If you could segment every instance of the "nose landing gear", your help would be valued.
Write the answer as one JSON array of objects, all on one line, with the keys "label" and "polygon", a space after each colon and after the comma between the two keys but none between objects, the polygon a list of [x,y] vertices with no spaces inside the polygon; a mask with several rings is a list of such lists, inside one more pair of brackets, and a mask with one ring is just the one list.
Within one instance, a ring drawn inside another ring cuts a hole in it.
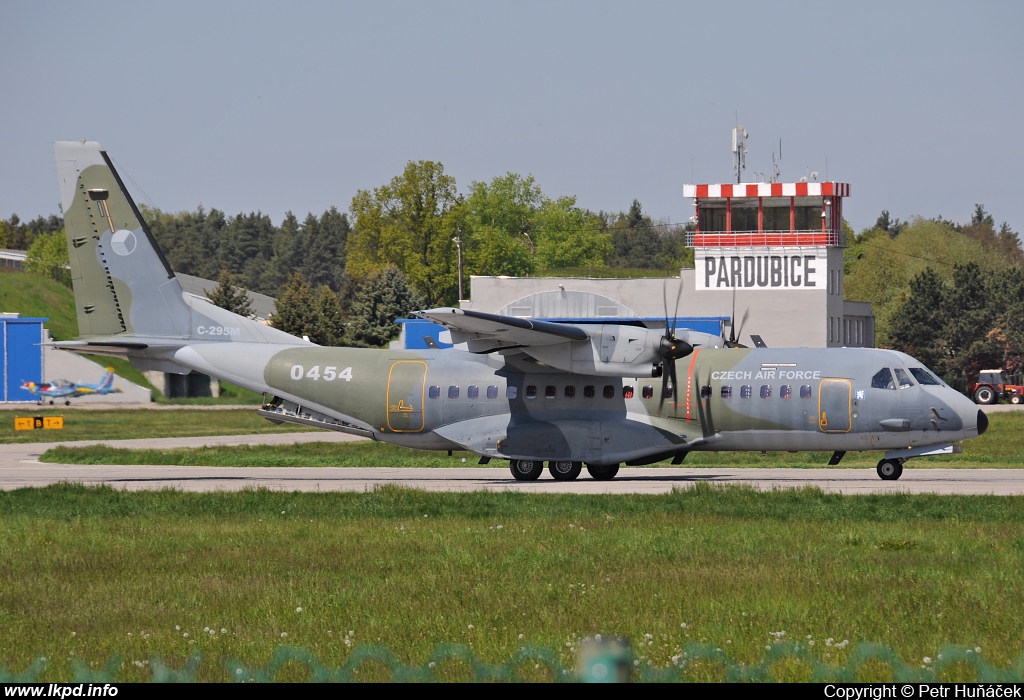
[{"label": "nose landing gear", "polygon": [[878,462],[876,469],[878,476],[883,480],[898,480],[902,474],[903,470],[903,464],[905,460],[896,458],[891,459],[884,459]]}]

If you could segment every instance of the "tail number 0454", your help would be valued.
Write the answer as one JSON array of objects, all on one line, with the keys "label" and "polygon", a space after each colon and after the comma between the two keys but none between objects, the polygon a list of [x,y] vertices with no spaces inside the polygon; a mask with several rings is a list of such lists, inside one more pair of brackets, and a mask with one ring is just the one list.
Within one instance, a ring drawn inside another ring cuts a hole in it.
[{"label": "tail number 0454", "polygon": [[302,365],[292,365],[290,372],[291,380],[300,380],[304,377],[309,379],[316,380],[322,379],[326,381],[332,381],[336,379],[343,379],[350,382],[352,378],[352,367],[347,367],[338,372],[336,366],[325,366],[321,375],[321,367],[318,365],[310,367],[307,371]]}]

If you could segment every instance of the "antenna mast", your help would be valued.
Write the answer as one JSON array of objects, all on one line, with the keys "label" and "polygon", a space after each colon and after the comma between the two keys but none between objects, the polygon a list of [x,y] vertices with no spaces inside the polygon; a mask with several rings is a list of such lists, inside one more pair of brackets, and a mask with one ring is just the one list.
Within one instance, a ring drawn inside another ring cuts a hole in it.
[{"label": "antenna mast", "polygon": [[778,156],[773,152],[772,156],[773,170],[773,175],[771,181],[772,183],[779,182],[780,178],[780,169],[779,164],[782,158],[782,141],[780,137]]},{"label": "antenna mast", "polygon": [[745,174],[747,149],[746,148],[746,141],[749,135],[740,124],[732,132],[732,141],[733,167],[736,174],[736,180],[737,184],[741,183]]}]

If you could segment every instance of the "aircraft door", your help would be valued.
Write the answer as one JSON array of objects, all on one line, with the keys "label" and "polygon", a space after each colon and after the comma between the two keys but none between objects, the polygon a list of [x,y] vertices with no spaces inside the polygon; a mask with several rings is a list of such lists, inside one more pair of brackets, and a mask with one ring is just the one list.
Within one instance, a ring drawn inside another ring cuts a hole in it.
[{"label": "aircraft door", "polygon": [[842,433],[849,432],[852,426],[851,409],[852,383],[847,379],[824,379],[820,381],[819,390],[818,421],[820,431],[828,433]]},{"label": "aircraft door", "polygon": [[422,361],[397,361],[392,364],[389,374],[387,388],[387,427],[394,432],[418,432],[424,429],[424,402],[426,363]]}]

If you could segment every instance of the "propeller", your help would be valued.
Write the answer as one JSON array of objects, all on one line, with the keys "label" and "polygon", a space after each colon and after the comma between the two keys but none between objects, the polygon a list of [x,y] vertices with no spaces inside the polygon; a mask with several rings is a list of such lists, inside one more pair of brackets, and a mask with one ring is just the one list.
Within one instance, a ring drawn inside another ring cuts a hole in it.
[{"label": "propeller", "polygon": [[663,298],[665,313],[665,335],[661,338],[657,352],[662,360],[662,387],[659,405],[659,416],[661,413],[664,402],[668,396],[668,388],[670,379],[673,391],[678,391],[678,386],[675,361],[692,353],[694,349],[693,346],[675,336],[675,327],[682,290],[682,279],[680,282],[674,313],[670,320],[668,312],[666,282],[663,286]]},{"label": "propeller", "polygon": [[742,333],[742,329],[746,322],[749,316],[749,308],[745,310],[743,317],[740,323],[740,331],[738,335],[736,332],[736,325],[735,321],[736,307],[736,290],[734,286],[732,298],[732,314],[730,318],[730,337],[723,342],[726,348],[746,348],[747,346],[738,342],[738,338]]}]

